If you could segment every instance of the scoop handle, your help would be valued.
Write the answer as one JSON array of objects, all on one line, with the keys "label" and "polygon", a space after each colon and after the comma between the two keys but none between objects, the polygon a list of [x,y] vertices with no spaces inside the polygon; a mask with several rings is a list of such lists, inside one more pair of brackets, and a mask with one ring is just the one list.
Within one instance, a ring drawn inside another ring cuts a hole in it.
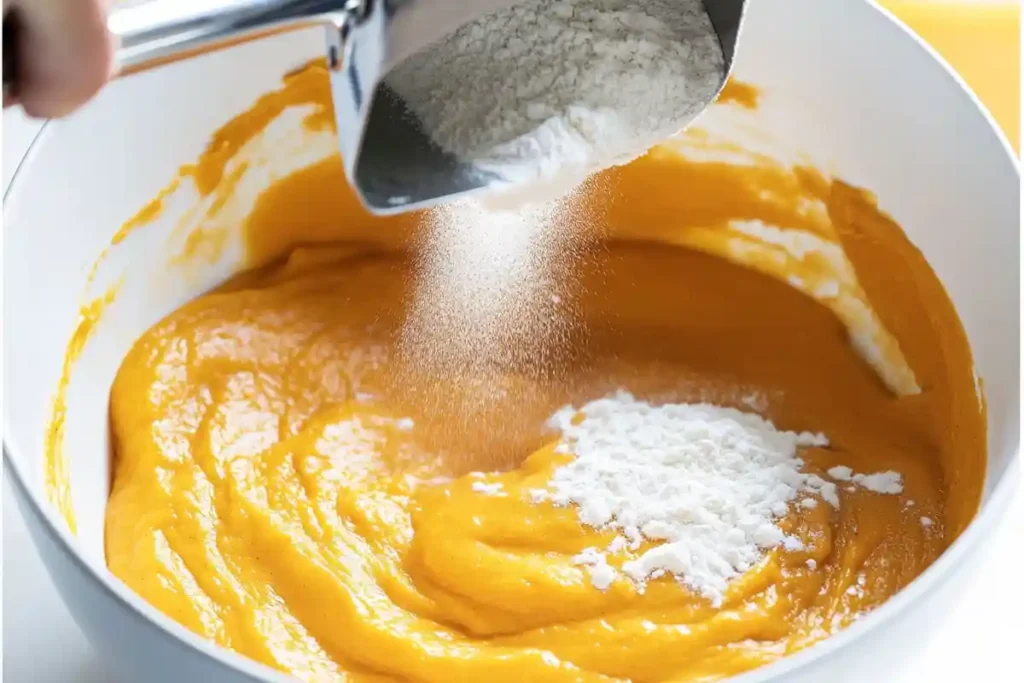
[{"label": "scoop handle", "polygon": [[[275,33],[331,24],[342,29],[365,14],[375,0],[149,0],[143,3],[111,10],[106,24],[117,42],[115,57],[119,75],[125,75]],[[16,7],[5,13],[3,19],[3,84],[4,100],[17,93],[18,84],[23,72],[20,57],[21,42],[24,38],[24,16]]]}]

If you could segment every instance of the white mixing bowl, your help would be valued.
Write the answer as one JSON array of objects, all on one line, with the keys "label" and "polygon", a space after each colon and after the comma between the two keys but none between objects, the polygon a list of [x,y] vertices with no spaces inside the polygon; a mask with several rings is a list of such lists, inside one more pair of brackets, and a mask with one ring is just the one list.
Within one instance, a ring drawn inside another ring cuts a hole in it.
[{"label": "white mixing bowl", "polygon": [[[285,676],[198,638],[145,603],[108,572],[104,562],[102,521],[108,489],[107,407],[110,384],[122,357],[138,334],[177,305],[209,288],[242,263],[239,251],[228,249],[215,264],[182,268],[170,264],[166,253],[170,224],[152,225],[113,248],[87,294],[89,270],[116,230],[172,177],[179,165],[196,159],[211,132],[279,83],[282,74],[321,53],[321,35],[315,32],[276,38],[116,83],[78,116],[46,127],[23,163],[5,200],[4,301],[4,462],[33,538],[57,587],[88,639],[125,681],[282,681]],[[742,681],[784,680],[793,682],[898,680],[904,654],[940,625],[959,584],[969,579],[978,549],[1015,490],[1019,435],[1019,182],[1017,165],[1008,144],[977,100],[930,50],[875,5],[859,0],[759,0],[752,2],[735,75],[761,88],[770,104],[757,111],[757,126],[794,151],[805,151],[819,167],[871,190],[923,251],[947,289],[965,325],[987,396],[989,453],[983,506],[971,526],[930,569],[874,613],[819,646],[737,678]],[[78,536],[71,535],[43,492],[44,439],[67,345],[82,302],[117,279],[122,283],[114,304],[101,319],[72,374],[67,395],[66,449]],[[724,114],[711,112],[703,126]]]}]

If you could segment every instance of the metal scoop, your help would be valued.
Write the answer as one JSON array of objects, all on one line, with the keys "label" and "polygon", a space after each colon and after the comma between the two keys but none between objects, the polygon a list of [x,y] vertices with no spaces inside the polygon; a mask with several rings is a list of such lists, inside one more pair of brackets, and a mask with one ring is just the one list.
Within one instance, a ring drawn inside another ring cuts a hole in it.
[{"label": "metal scoop", "polygon": [[[460,161],[435,146],[400,99],[382,81],[390,68],[463,25],[488,13],[513,4],[518,0],[152,0],[111,10],[107,26],[120,43],[115,57],[122,76],[268,35],[320,25],[326,27],[326,47],[341,153],[348,178],[366,207],[374,214],[390,214],[417,209],[488,186],[501,179]],[[727,74],[730,70],[746,0],[702,0],[722,46]],[[3,81],[5,94],[17,88],[17,16],[3,16]]]}]

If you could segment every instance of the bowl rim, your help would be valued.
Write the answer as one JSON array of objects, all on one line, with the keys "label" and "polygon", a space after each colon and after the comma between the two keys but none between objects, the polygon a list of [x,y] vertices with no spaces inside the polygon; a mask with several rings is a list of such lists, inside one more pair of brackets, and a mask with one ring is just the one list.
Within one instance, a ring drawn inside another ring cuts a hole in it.
[{"label": "bowl rim", "polygon": [[[258,681],[286,683],[292,680],[285,673],[216,644],[187,629],[144,600],[105,567],[99,569],[83,557],[78,539],[68,529],[53,506],[43,501],[27,483],[27,474],[21,463],[28,462],[11,454],[24,452],[9,428],[12,424],[5,405],[3,412],[3,472],[11,481],[22,513],[29,512],[73,567],[120,608],[147,626],[158,630],[171,637],[169,644],[188,648],[212,660],[211,664],[229,667]],[[803,650],[729,679],[738,683],[762,683],[780,678],[850,646],[872,632],[907,615],[940,586],[942,578],[962,563],[965,557],[1001,519],[1017,488],[1020,475],[1020,433],[1003,473],[971,521],[956,540],[924,571],[880,606],[846,628]],[[894,25],[939,65],[954,87],[962,91],[979,111],[997,137],[1018,178],[1020,174],[1020,162],[1006,135],[987,108],[959,74],[932,46],[876,0],[867,0],[863,4]],[[3,196],[4,214],[23,174],[52,130],[51,121],[46,121],[35,134],[23,157],[18,162]],[[53,577],[53,569],[47,564],[47,573]],[[1017,402],[1019,408],[1020,392],[1018,387]]]}]

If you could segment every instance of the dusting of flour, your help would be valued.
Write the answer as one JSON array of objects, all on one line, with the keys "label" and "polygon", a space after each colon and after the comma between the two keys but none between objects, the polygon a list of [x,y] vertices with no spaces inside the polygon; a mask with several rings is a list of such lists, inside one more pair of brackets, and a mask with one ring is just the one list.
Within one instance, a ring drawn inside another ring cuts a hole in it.
[{"label": "dusting of flour", "polygon": [[[759,415],[707,404],[650,404],[622,391],[610,397],[590,402],[579,409],[568,407],[557,412],[549,423],[563,435],[557,449],[576,457],[555,471],[546,489],[536,489],[530,494],[534,502],[576,507],[582,525],[619,532],[609,548],[588,548],[573,559],[587,569],[595,587],[606,589],[619,574],[607,561],[609,554],[639,550],[644,540],[657,543],[623,564],[620,572],[642,592],[648,580],[668,574],[719,606],[730,581],[753,567],[769,549],[803,550],[802,541],[783,532],[776,523],[795,505],[810,510],[819,498],[838,508],[837,484],[805,471],[798,448],[828,446],[825,434],[783,431]],[[881,493],[897,493],[899,474],[887,473],[861,480]]]},{"label": "dusting of flour", "polygon": [[580,347],[572,279],[587,242],[578,191],[556,200],[530,201],[509,209],[471,198],[434,208],[425,216],[414,257],[412,288],[399,341],[401,394],[405,397],[432,449],[443,451],[456,468],[497,469],[515,465],[522,453],[536,446],[536,426],[547,418],[542,399],[545,385],[556,381]]},{"label": "dusting of flour", "polygon": [[466,199],[432,209],[426,218],[417,255],[413,297],[403,335],[403,348],[421,367],[432,368],[444,377],[458,371],[502,371],[544,362],[545,340],[559,335],[563,319],[558,310],[560,286],[559,252],[571,249],[570,200],[532,203],[509,210],[498,210],[476,199]]}]

